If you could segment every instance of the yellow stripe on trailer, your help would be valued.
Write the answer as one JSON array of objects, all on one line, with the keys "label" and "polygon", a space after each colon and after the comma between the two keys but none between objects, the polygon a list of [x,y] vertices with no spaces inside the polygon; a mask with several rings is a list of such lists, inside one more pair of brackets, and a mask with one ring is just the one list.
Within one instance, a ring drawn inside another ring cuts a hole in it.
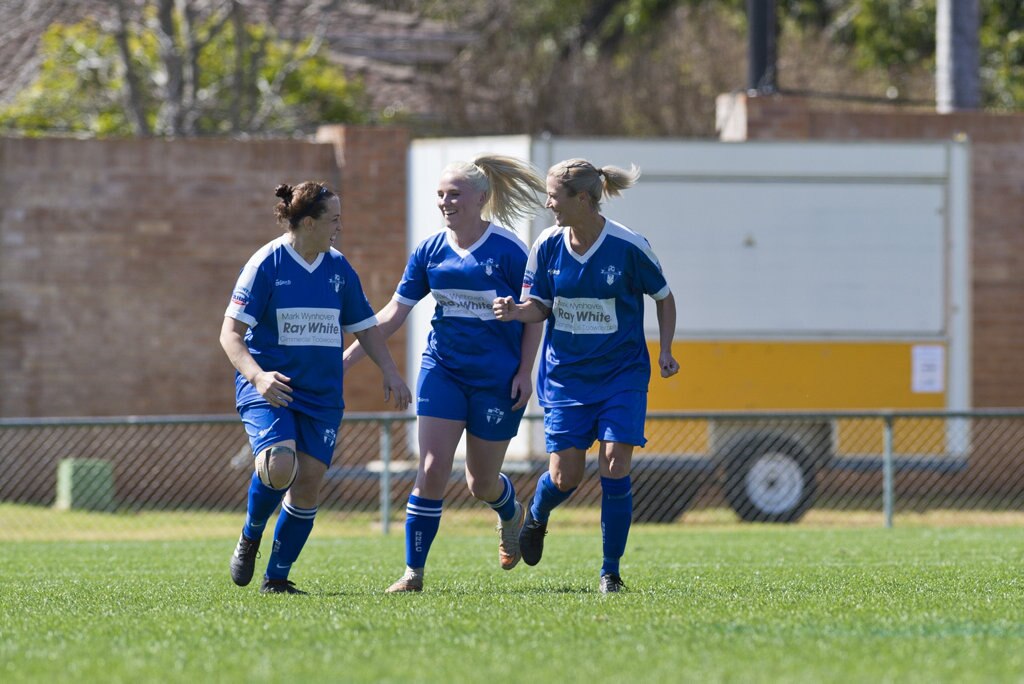
[{"label": "yellow stripe on trailer", "polygon": [[[685,340],[674,343],[673,352],[682,369],[675,377],[663,379],[657,369],[658,343],[649,341],[653,370],[647,406],[650,411],[696,411],[791,410],[806,411],[904,409],[945,409],[947,400],[944,382],[942,392],[913,391],[912,349],[921,342],[895,341],[759,341]],[[649,453],[702,453],[708,450],[708,426],[692,420],[684,431],[678,424],[662,426],[648,421]],[[903,419],[894,424],[894,450],[901,454],[943,453],[946,438],[943,420]],[[882,449],[880,421],[838,420],[836,454],[878,454]],[[940,342],[928,342],[931,346],[946,346]]]}]

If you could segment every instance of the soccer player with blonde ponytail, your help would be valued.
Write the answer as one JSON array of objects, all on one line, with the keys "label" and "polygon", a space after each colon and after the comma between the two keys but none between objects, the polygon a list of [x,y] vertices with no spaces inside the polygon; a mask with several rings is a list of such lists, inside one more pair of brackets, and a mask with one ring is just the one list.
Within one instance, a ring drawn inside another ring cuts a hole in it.
[{"label": "soccer player with blonde ponytail", "polygon": [[[544,184],[539,174],[524,162],[507,156],[483,155],[471,161],[451,163],[442,171],[437,190],[437,204],[445,229],[422,241],[414,250],[392,300],[376,315],[386,337],[401,327],[414,305],[431,292],[437,302],[417,384],[419,469],[406,509],[406,573],[386,590],[390,593],[423,590],[425,562],[442,514],[443,498],[453,467],[456,447],[466,432],[466,481],[472,495],[495,509],[500,521],[499,563],[502,568],[510,571],[520,560],[518,537],[525,516],[510,479],[501,472],[507,445],[515,435],[532,391],[532,370],[541,334],[540,324],[505,325],[496,320],[491,307],[494,297],[519,297],[529,248],[507,226],[539,209]],[[364,354],[356,342],[345,351],[346,368]]]},{"label": "soccer player with blonde ponytail", "polygon": [[520,304],[510,297],[495,298],[492,309],[499,320],[526,323],[546,322],[544,349],[537,382],[539,403],[544,408],[546,447],[550,455],[548,472],[541,476],[520,537],[521,554],[526,565],[536,565],[541,559],[550,512],[572,495],[584,476],[586,452],[595,441],[600,441],[598,456],[602,493],[602,527],[603,557],[599,587],[602,593],[616,593],[624,587],[619,571],[632,517],[631,460],[634,448],[646,444],[644,433],[647,396],[651,367],[643,327],[645,293],[655,301],[660,335],[659,368],[664,379],[680,370],[671,349],[677,319],[674,298],[647,239],[601,214],[601,201],[633,186],[639,178],[638,168],[598,167],[583,159],[571,159],[554,165],[547,174],[547,207],[554,213],[555,225],[542,232],[531,248]]}]

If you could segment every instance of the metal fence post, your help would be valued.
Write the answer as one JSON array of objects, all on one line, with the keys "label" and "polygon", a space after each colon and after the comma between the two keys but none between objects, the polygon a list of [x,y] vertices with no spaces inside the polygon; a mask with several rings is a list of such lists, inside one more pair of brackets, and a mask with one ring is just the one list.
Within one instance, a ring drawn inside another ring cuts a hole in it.
[{"label": "metal fence post", "polygon": [[386,419],[381,422],[382,433],[380,440],[382,469],[380,476],[380,499],[381,530],[384,535],[389,534],[390,518],[391,480],[391,460],[392,452],[391,429],[391,421]]},{"label": "metal fence post", "polygon": [[890,413],[884,417],[883,445],[883,503],[885,524],[885,528],[893,528],[894,489],[893,472],[893,417]]}]

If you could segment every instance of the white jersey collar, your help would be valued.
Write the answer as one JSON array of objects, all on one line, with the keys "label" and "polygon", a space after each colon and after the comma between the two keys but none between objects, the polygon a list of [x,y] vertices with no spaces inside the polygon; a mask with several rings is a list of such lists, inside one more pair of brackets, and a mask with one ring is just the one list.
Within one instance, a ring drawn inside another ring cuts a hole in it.
[{"label": "white jersey collar", "polygon": [[294,248],[287,239],[287,236],[282,236],[281,241],[287,253],[301,266],[310,273],[316,270],[325,257],[322,251],[312,263],[307,262]]},{"label": "white jersey collar", "polygon": [[453,230],[445,229],[445,237],[449,247],[461,257],[464,258],[468,256],[477,248],[486,241],[493,231],[495,227],[493,223],[489,223],[486,229],[477,241],[467,248],[463,248],[459,246],[455,239]]},{"label": "white jersey collar", "polygon": [[593,244],[585,253],[581,255],[577,253],[572,249],[570,236],[571,228],[566,226],[563,233],[563,240],[565,248],[572,257],[581,264],[585,264],[599,248],[603,242],[608,232],[610,220],[606,218],[600,234]]}]

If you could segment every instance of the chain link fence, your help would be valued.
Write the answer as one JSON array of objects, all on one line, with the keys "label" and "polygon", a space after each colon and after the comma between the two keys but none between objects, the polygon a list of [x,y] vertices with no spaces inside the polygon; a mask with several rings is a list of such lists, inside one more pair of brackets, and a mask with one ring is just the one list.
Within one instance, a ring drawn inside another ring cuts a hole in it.
[{"label": "chain link fence", "polygon": [[[651,413],[647,422],[648,445],[633,454],[634,521],[646,523],[688,522],[710,514],[717,520],[781,523],[835,519],[890,526],[902,515],[945,513],[954,521],[963,513],[1009,514],[1024,509],[1024,409],[952,412],[717,413]],[[235,416],[183,416],[94,419],[1,419],[0,538],[18,538],[28,527],[51,526],[50,535],[60,537],[64,511],[94,513],[84,522],[75,517],[75,527],[140,514],[231,514],[232,526],[241,522],[253,460],[243,428]],[[404,518],[404,507],[416,474],[415,417],[388,414],[350,414],[345,417],[333,466],[327,471],[320,510],[341,518],[362,516],[384,531]],[[545,453],[507,458],[505,469],[523,498],[529,496],[548,463]],[[601,496],[596,459],[588,458],[588,477],[565,506],[598,508]],[[489,511],[468,494],[458,461],[445,500],[446,509]],[[188,523],[202,527],[202,515]]]}]

